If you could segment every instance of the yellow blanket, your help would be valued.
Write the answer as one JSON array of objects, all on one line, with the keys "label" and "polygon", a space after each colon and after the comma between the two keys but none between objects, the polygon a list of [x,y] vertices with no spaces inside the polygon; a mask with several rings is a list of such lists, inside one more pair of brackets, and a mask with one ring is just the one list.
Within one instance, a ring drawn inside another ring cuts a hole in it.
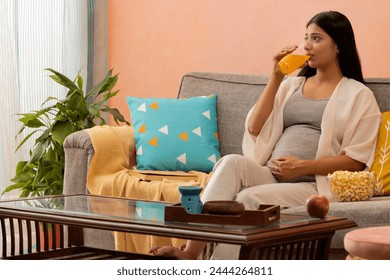
[{"label": "yellow blanket", "polygon": [[[133,127],[127,126],[97,126],[86,130],[91,139],[95,152],[90,165],[87,177],[87,188],[91,194],[100,195],[157,201],[165,201],[173,203],[180,203],[180,195],[176,187],[183,185],[188,185],[205,186],[211,175],[202,172],[190,171],[198,175],[198,180],[188,182],[164,179],[161,181],[142,181],[138,178],[130,175],[127,170],[136,165],[135,150],[135,146],[133,134]],[[114,232],[116,248],[117,250],[141,253],[147,253],[152,246],[171,245],[180,247],[185,241],[180,239]]]}]

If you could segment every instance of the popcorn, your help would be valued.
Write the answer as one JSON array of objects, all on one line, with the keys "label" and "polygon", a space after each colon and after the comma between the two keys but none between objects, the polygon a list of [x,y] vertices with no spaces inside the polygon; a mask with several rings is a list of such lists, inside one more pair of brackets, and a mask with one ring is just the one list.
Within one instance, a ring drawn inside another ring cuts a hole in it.
[{"label": "popcorn", "polygon": [[374,173],[365,171],[356,172],[344,171],[337,171],[327,176],[329,182],[330,188],[333,194],[338,200],[342,202],[359,201],[369,200],[373,196],[374,184]]}]

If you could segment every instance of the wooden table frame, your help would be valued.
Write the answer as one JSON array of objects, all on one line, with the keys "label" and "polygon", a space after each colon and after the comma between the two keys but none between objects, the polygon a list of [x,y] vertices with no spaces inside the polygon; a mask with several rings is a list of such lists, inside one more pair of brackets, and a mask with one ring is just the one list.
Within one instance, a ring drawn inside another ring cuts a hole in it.
[{"label": "wooden table frame", "polygon": [[[239,259],[327,259],[329,254],[330,242],[336,230],[354,227],[356,223],[346,218],[327,217],[323,219],[311,219],[284,227],[279,226],[268,229],[260,228],[250,230],[245,234],[235,234],[231,232],[211,229],[206,226],[196,226],[183,223],[157,223],[153,222],[143,223],[132,221],[77,216],[66,213],[43,213],[15,208],[3,208],[0,201],[0,220],[2,237],[7,236],[11,237],[11,245],[8,247],[3,237],[1,257],[14,259],[21,258],[67,258],[79,258],[86,255],[90,258],[98,258],[101,254],[108,258],[145,259],[153,259],[153,256],[83,247],[83,228],[90,228],[115,231],[172,237],[180,238],[241,245]],[[42,235],[38,229],[40,222],[44,225],[58,223],[59,227],[50,234],[45,230]],[[27,234],[27,253],[22,250],[25,245],[22,237],[17,240],[14,230],[15,224],[19,230]],[[31,232],[35,227],[37,248],[35,253],[31,247]],[[49,248],[48,243],[51,238],[55,248]],[[6,224],[7,220],[13,226],[7,231]],[[15,246],[18,242],[20,250],[16,253]],[[42,246],[40,241],[42,236],[44,241]],[[27,225],[25,231],[22,225]],[[75,255],[70,254],[73,251]]]}]

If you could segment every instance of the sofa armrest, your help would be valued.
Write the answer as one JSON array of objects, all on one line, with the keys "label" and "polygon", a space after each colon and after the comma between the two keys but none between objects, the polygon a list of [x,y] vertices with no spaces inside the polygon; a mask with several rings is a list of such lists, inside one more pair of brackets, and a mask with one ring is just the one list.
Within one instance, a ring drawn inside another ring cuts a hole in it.
[{"label": "sofa armrest", "polygon": [[94,154],[94,149],[90,138],[88,133],[84,130],[70,134],[64,141],[65,163],[64,183],[63,192],[65,194],[76,194],[87,193],[86,180],[89,167],[92,158]]},{"label": "sofa armrest", "polygon": [[[63,192],[65,194],[75,194],[88,193],[86,182],[87,175],[92,158],[95,153],[89,134],[84,130],[70,134],[64,141],[65,161],[64,185]],[[113,235],[108,231],[85,228],[83,232],[85,246],[93,246],[99,248],[111,250],[115,248]]]}]

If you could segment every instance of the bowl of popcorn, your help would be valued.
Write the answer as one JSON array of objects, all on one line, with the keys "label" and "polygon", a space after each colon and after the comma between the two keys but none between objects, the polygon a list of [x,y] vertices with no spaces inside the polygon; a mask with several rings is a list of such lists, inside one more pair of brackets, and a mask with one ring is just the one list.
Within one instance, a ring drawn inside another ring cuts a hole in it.
[{"label": "bowl of popcorn", "polygon": [[330,188],[334,196],[337,200],[341,202],[362,201],[369,200],[373,196],[374,188],[374,179],[375,177],[373,172],[361,171],[357,172],[343,171],[338,171],[328,174],[327,178],[329,183]]}]

